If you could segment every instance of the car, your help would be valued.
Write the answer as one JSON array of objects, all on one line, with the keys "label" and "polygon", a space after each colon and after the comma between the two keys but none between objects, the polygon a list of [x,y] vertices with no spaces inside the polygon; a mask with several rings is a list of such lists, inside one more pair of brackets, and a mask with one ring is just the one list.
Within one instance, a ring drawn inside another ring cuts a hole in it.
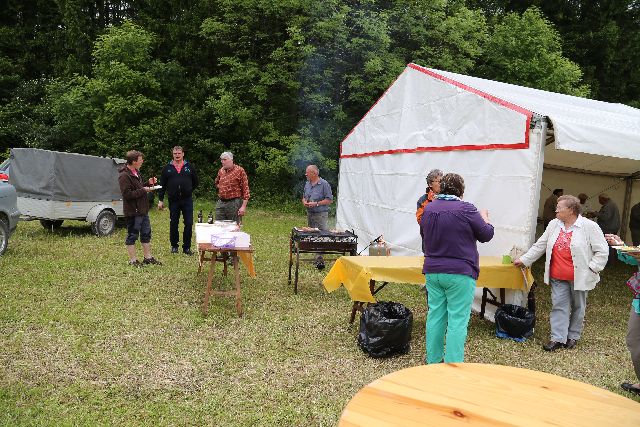
[{"label": "car", "polygon": [[17,196],[15,188],[11,184],[4,182],[0,182],[0,256],[7,250],[10,235],[16,230],[20,215],[17,205]]},{"label": "car", "polygon": [[11,163],[11,159],[10,158],[3,161],[5,162],[0,163],[0,182],[8,182],[9,180],[10,168]]}]

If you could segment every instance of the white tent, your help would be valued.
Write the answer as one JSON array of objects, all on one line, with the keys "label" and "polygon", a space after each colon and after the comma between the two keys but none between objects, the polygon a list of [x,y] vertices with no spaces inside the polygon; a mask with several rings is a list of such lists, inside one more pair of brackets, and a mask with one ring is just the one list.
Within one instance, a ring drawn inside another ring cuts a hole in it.
[{"label": "white tent", "polygon": [[554,188],[564,188],[566,194],[585,193],[594,198],[589,203],[598,210],[597,195],[605,190],[624,212],[623,228],[626,228],[630,201],[640,201],[640,192],[632,192],[635,177],[640,175],[640,109],[517,86],[426,68],[410,63],[403,72],[341,143],[337,217],[337,227],[356,230],[361,248],[382,233],[395,255],[420,255],[421,249],[418,224],[415,219],[416,201],[425,192],[427,171],[435,168],[463,175],[466,187],[464,198],[478,207],[489,209],[491,221],[495,228],[495,237],[491,242],[479,245],[480,255],[504,255],[514,246],[527,250],[534,241],[537,217],[541,204]]}]

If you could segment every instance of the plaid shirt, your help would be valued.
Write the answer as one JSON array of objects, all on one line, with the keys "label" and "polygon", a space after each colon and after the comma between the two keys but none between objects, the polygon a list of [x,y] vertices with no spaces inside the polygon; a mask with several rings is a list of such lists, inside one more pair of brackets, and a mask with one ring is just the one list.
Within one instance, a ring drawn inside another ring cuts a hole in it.
[{"label": "plaid shirt", "polygon": [[219,170],[216,178],[215,183],[218,189],[218,197],[226,200],[228,199],[241,198],[249,201],[250,193],[247,174],[241,166],[235,165],[229,170],[222,168]]}]

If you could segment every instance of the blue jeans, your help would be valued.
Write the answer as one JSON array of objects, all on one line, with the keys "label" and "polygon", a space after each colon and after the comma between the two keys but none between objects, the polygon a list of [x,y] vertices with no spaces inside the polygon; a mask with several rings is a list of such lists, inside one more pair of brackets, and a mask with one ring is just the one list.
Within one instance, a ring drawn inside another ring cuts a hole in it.
[{"label": "blue jeans", "polygon": [[190,249],[192,237],[193,215],[193,201],[192,196],[188,198],[184,199],[169,200],[170,224],[170,243],[172,247],[178,247],[179,241],[179,223],[181,214],[182,214],[184,226],[183,233],[183,250]]},{"label": "blue jeans", "polygon": [[[428,291],[427,303],[428,307],[426,326],[426,359],[428,364],[441,362],[450,363],[460,363],[464,361],[464,347],[467,335],[467,331],[476,284],[474,279],[466,275],[437,273],[426,274],[426,287]],[[445,350],[445,332],[446,334],[446,353]]]},{"label": "blue jeans", "polygon": [[149,243],[151,240],[151,229],[150,220],[148,215],[138,215],[134,216],[130,216],[126,217],[127,227],[127,236],[125,242],[127,246],[134,245],[139,236],[141,243]]}]

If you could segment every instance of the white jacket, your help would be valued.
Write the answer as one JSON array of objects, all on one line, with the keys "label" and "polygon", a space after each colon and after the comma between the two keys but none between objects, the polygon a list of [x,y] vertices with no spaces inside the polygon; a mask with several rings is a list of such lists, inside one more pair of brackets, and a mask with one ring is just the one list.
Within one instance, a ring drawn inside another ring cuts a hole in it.
[{"label": "white jacket", "polygon": [[[594,222],[579,215],[575,223],[570,245],[571,254],[574,267],[574,290],[592,290],[600,280],[599,272],[603,270],[608,259],[609,247],[599,226]],[[549,224],[543,234],[525,254],[519,259],[528,267],[546,252],[546,257],[544,275],[544,282],[549,285],[549,270],[552,250],[562,228],[561,220],[554,219]]]}]

